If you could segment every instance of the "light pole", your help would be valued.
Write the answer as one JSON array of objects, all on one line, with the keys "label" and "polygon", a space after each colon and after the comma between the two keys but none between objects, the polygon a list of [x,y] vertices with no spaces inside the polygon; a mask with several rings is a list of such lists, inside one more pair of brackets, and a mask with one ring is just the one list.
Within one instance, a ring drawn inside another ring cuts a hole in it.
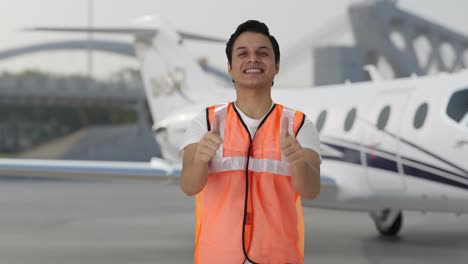
[{"label": "light pole", "polygon": [[[89,83],[88,87],[89,89],[92,83],[93,64],[92,51],[92,42],[93,36],[91,31],[89,31],[87,37],[88,41],[87,62],[87,66]],[[88,0],[88,8],[87,12],[88,16],[87,15],[88,21],[88,28],[91,29],[93,25],[93,0]]]}]

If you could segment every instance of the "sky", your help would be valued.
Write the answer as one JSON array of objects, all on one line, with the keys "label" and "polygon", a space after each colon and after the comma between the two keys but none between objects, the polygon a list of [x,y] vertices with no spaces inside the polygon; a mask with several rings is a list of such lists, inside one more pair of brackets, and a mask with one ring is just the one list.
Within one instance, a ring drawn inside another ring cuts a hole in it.
[{"label": "sky", "polygon": [[[278,39],[283,55],[296,54],[298,58],[293,65],[285,64],[274,82],[281,85],[296,86],[312,85],[312,76],[311,48],[301,48],[315,41],[312,36],[338,18],[345,16],[348,6],[358,0],[332,0],[328,1],[308,0],[286,1],[260,0],[252,1],[194,0],[93,0],[93,26],[128,26],[137,18],[145,15],[160,14],[168,18],[176,28],[185,31],[204,34],[227,39],[239,24],[248,19],[255,19],[265,22],[269,27],[272,34]],[[57,33],[32,32],[22,31],[23,28],[38,26],[86,26],[88,22],[88,5],[92,0],[0,0],[0,50],[57,40],[78,39],[86,39],[85,35]],[[56,51],[23,56],[0,62],[0,71],[18,72],[27,69],[37,69],[48,72],[70,74],[76,73],[87,74],[87,57],[84,51]],[[466,11],[468,7],[468,1],[450,0],[400,0],[397,5],[406,10],[443,24],[462,33],[468,33]],[[139,67],[136,60],[95,51],[93,55],[93,77],[105,78],[122,67]],[[206,58],[210,64],[221,69],[226,69],[226,60],[223,44],[203,43],[189,43],[189,47],[196,58]],[[330,36],[321,40],[321,44],[329,44],[337,42],[352,42],[350,35],[340,32],[330,32]],[[113,37],[111,38],[131,42],[131,37]]]}]

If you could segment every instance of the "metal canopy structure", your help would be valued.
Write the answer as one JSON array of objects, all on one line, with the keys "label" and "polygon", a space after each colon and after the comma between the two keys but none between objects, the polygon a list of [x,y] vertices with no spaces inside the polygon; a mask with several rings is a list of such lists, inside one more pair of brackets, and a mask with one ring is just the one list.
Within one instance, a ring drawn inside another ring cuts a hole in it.
[{"label": "metal canopy structure", "polygon": [[[376,65],[378,69],[382,71],[384,67],[391,71],[391,78],[407,77],[415,74],[419,76],[443,72],[452,72],[468,67],[468,37],[447,27],[401,9],[397,5],[396,1],[386,0],[368,1],[352,4],[348,10],[348,14],[355,43],[353,47],[336,46],[332,47],[320,47],[314,51],[315,66],[327,65],[329,70],[315,69],[315,83],[320,85],[334,83],[339,83],[347,80],[356,81],[368,80],[369,76],[362,69],[364,65],[371,64]],[[355,67],[361,68],[357,71]]]}]

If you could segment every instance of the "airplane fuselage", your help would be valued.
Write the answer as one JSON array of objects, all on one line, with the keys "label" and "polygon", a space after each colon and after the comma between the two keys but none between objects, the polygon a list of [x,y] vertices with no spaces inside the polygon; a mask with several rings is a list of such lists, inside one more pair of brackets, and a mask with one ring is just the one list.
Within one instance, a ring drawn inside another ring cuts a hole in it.
[{"label": "airplane fuselage", "polygon": [[[383,208],[394,208],[406,210],[468,212],[468,144],[463,144],[468,138],[468,127],[451,119],[447,112],[450,97],[456,92],[468,89],[468,73],[460,73],[456,77],[445,75],[423,78],[412,78],[388,81],[360,83],[301,89],[273,89],[273,100],[304,112],[316,124],[321,140],[322,174],[342,188],[332,198],[327,191],[327,197],[319,197],[306,205],[319,207],[368,211]],[[157,137],[166,153],[176,151],[185,131],[184,127],[193,116],[210,104],[234,100],[234,95],[231,87],[223,97],[211,98],[209,102],[189,106],[191,111],[184,109],[169,118],[168,124],[166,133]],[[178,157],[173,152],[170,157]]]}]

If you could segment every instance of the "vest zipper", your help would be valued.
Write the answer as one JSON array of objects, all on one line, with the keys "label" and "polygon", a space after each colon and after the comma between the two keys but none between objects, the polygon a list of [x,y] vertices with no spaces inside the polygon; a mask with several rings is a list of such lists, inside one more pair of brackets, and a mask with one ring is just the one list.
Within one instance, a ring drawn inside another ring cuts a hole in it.
[{"label": "vest zipper", "polygon": [[[252,138],[250,138],[250,132],[249,134],[250,142],[248,150],[247,160],[246,164],[245,175],[246,188],[245,193],[244,208],[244,212],[242,230],[242,246],[244,255],[247,260],[253,264],[258,264],[252,260],[248,257],[247,250],[245,246],[246,245],[245,240],[245,229],[247,222],[247,216],[248,214],[247,209],[248,205],[249,185],[249,174],[248,169],[249,165],[250,155],[252,147]],[[248,224],[253,225],[252,221]],[[252,226],[251,227],[251,233],[252,231]],[[250,218],[252,217],[251,215]]]},{"label": "vest zipper", "polygon": [[[231,103],[233,108],[242,124],[247,133],[248,133],[250,142],[249,141],[249,146],[247,154],[247,158],[245,171],[246,179],[246,188],[244,204],[244,212],[242,230],[242,246],[244,255],[247,261],[253,264],[260,264],[255,262],[248,257],[247,250],[245,246],[245,228],[247,220],[248,195],[249,193],[249,170],[248,172],[250,158],[252,149],[253,140],[257,132],[266,120],[276,107],[276,103],[265,116],[258,126],[256,131],[252,137],[245,123],[242,119],[234,103]],[[253,227],[253,222],[251,219],[251,224]],[[252,226],[251,231],[252,233]],[[249,217],[252,218],[252,216]]]}]

